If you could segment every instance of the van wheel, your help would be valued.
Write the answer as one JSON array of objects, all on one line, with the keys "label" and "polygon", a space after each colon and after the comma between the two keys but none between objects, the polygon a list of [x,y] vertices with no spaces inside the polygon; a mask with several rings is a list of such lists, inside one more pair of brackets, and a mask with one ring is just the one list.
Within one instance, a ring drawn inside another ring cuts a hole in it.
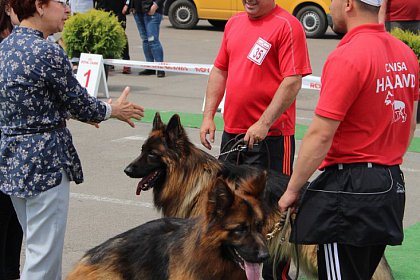
[{"label": "van wheel", "polygon": [[296,16],[303,26],[307,37],[310,38],[317,38],[322,37],[325,33],[328,27],[327,20],[325,13],[319,8],[315,6],[309,5],[311,6],[306,6],[301,9],[297,12]]},{"label": "van wheel", "polygon": [[208,22],[212,25],[217,28],[221,28],[220,29],[224,28],[227,22],[226,20],[210,20],[209,18]]},{"label": "van wheel", "polygon": [[190,29],[194,27],[197,23],[199,19],[198,18],[197,10],[194,4],[187,0],[175,0],[169,8],[168,16],[169,20],[173,27],[180,29]]}]

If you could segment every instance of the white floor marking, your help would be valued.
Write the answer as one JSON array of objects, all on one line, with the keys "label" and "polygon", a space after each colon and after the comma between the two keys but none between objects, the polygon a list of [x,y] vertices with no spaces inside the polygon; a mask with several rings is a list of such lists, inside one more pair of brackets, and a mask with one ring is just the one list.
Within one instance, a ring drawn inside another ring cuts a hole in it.
[{"label": "white floor marking", "polygon": [[71,192],[69,197],[76,199],[89,200],[94,201],[111,203],[116,204],[125,205],[138,206],[148,208],[154,208],[154,206],[152,203],[142,202],[130,200],[113,198],[105,197],[94,195],[78,193],[75,193]]}]

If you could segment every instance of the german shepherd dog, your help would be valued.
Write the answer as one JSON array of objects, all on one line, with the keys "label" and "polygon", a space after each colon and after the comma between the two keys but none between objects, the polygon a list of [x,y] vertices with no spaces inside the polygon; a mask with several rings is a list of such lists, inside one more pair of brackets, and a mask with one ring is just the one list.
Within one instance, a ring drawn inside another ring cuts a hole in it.
[{"label": "german shepherd dog", "polygon": [[203,216],[187,219],[167,217],[149,222],[112,238],[87,252],[68,276],[66,280],[138,280],[159,280],[168,279],[175,280],[238,279],[259,280],[261,276],[260,267],[262,262],[270,256],[262,231],[265,218],[259,197],[264,188],[266,173],[254,168],[236,168],[236,175],[232,176],[223,170],[210,182],[211,186],[205,196],[203,208],[205,209]]},{"label": "german shepherd dog", "polygon": [[[125,173],[132,178],[142,178],[138,184],[136,194],[153,188],[155,206],[167,217],[187,218],[202,215],[205,211],[206,194],[211,187],[214,179],[222,169],[234,170],[232,166],[219,160],[192,144],[182,126],[178,115],[173,115],[167,125],[162,122],[159,113],[156,113],[153,123],[153,127],[148,138],[142,146],[141,154],[125,168]],[[313,245],[300,245],[295,248],[288,241],[291,228],[286,228],[286,237],[278,234],[268,242],[270,255],[286,259],[292,258],[309,278],[317,278],[317,247]],[[286,175],[270,173],[267,178],[266,185],[262,196],[263,204],[267,212],[266,222],[263,230],[264,234],[271,232],[276,224],[282,219],[278,207],[277,202],[285,190],[290,177]],[[393,280],[392,274],[386,259],[383,257],[372,279],[379,280]],[[285,239],[285,243],[279,239]]]}]

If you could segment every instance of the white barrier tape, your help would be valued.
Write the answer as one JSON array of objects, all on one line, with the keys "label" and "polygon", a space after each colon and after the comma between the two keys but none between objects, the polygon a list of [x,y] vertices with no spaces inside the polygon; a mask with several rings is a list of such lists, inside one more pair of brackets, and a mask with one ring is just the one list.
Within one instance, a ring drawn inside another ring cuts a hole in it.
[{"label": "white barrier tape", "polygon": [[302,88],[307,89],[318,90],[318,92],[321,88],[321,78],[316,76],[309,75],[302,78]]},{"label": "white barrier tape", "polygon": [[135,68],[143,68],[155,70],[160,70],[174,72],[180,72],[184,73],[193,74],[209,75],[213,65],[207,64],[198,64],[180,63],[158,62],[148,62],[127,60],[109,59],[104,59],[104,63],[107,64],[117,66],[129,66]]},{"label": "white barrier tape", "polygon": [[[172,72],[177,72],[181,73],[192,74],[209,75],[213,65],[209,64],[200,64],[182,63],[160,62],[149,62],[129,60],[111,59],[104,59],[104,64],[118,66],[128,66],[134,68],[140,68],[156,70],[160,70]],[[302,89],[321,90],[321,84],[320,77],[309,75],[302,78]],[[73,58],[71,62],[78,62],[78,58]]]}]

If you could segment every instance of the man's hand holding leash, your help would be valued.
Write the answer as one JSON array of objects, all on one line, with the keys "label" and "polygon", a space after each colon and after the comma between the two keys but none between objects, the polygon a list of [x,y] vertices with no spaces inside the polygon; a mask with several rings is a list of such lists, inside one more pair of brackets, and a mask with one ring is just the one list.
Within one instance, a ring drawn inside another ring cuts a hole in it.
[{"label": "man's hand holding leash", "polygon": [[260,119],[249,128],[246,133],[244,137],[245,144],[246,142],[249,149],[253,149],[253,146],[258,144],[265,139],[268,133],[268,132],[271,125],[272,124],[266,125]]},{"label": "man's hand holding leash", "polygon": [[295,206],[299,198],[300,191],[297,192],[291,191],[289,187],[288,187],[285,193],[283,194],[278,202],[279,208],[281,213],[285,212],[289,209],[287,208],[292,208],[292,212],[296,212],[296,210]]}]

